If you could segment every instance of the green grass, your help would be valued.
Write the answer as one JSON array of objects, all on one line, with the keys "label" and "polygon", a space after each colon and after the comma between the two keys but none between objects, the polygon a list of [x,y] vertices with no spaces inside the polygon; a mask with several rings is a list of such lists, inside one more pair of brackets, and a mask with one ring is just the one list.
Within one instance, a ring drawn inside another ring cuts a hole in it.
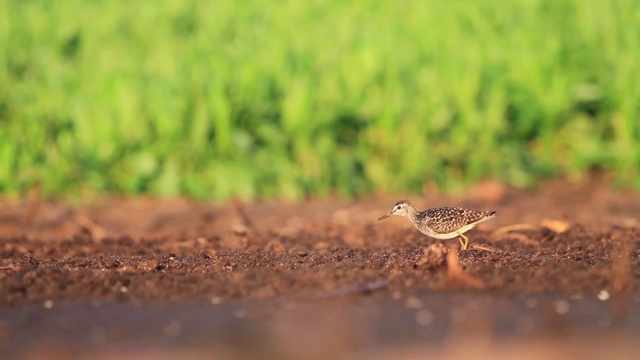
[{"label": "green grass", "polygon": [[0,0],[0,193],[20,193],[40,182],[48,195],[69,195],[89,192],[148,193],[165,196],[184,194],[198,198],[261,197],[299,198],[311,195],[420,191],[426,183],[454,191],[486,178],[522,187],[530,186],[543,177],[562,174],[577,177],[594,168],[610,171],[619,183],[640,189],[640,115],[640,3],[632,0],[607,1],[543,0],[500,2],[485,0],[427,1],[318,1],[210,1],[160,0],[156,1]]}]

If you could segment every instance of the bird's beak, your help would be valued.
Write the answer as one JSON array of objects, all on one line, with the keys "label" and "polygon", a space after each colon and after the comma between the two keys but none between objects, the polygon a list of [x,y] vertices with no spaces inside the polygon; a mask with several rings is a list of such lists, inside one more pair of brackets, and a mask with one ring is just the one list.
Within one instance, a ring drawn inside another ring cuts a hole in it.
[{"label": "bird's beak", "polygon": [[381,220],[385,219],[390,216],[390,214],[386,214],[377,219],[380,220]]}]

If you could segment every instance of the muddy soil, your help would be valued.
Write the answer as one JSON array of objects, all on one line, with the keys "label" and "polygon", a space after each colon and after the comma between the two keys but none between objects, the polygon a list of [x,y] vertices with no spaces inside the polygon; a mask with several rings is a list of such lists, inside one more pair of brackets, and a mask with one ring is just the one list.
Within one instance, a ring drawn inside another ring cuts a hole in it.
[{"label": "muddy soil", "polygon": [[[74,206],[58,201],[39,199],[37,194],[18,199],[4,199],[0,205],[0,307],[6,315],[27,308],[80,307],[101,304],[122,304],[146,307],[161,303],[184,307],[195,302],[270,301],[285,299],[296,302],[369,297],[400,300],[439,294],[492,297],[559,295],[570,299],[580,295],[622,299],[613,315],[625,318],[629,302],[638,292],[640,281],[640,194],[615,189],[606,179],[596,178],[575,183],[566,180],[549,182],[532,191],[508,189],[493,183],[481,184],[462,196],[448,196],[432,192],[410,198],[419,209],[444,205],[452,205],[499,212],[497,217],[468,232],[471,245],[467,251],[459,251],[457,240],[434,240],[416,231],[406,219],[397,217],[377,221],[399,198],[386,195],[351,200],[327,199],[290,203],[276,201],[215,203],[182,199],[116,198],[96,199]],[[23,324],[7,315],[0,323],[0,340],[14,340]]]}]

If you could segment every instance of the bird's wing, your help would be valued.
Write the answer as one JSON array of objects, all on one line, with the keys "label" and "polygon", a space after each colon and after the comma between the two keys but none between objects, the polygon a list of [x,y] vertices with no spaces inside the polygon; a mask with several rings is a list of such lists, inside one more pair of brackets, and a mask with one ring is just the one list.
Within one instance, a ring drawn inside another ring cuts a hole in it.
[{"label": "bird's wing", "polygon": [[464,226],[482,218],[471,213],[475,211],[472,211],[455,207],[441,207],[439,208],[430,209],[424,212],[425,217],[428,218],[428,225],[434,232],[442,234],[450,233]]}]

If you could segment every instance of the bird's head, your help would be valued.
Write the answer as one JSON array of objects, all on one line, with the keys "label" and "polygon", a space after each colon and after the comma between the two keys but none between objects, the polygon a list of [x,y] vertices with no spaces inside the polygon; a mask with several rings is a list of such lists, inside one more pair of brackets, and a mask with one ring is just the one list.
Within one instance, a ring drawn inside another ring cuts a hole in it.
[{"label": "bird's head", "polygon": [[412,211],[415,211],[415,209],[411,203],[407,200],[402,200],[397,202],[389,213],[382,216],[377,220],[382,220],[392,215],[395,215],[408,217]]}]

